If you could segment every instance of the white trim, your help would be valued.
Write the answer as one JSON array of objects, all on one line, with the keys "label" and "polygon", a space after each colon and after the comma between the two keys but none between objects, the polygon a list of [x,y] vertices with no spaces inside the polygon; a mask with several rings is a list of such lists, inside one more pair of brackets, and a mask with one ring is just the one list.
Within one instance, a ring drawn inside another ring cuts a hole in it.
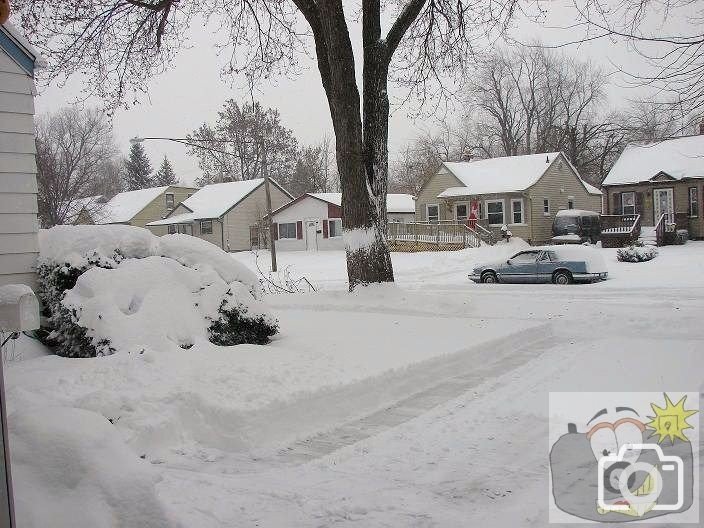
[{"label": "white trim", "polygon": [[[632,195],[633,198],[632,202],[633,212],[628,214],[632,215],[636,214],[636,196],[635,191],[629,191],[625,192],[621,192],[621,213],[622,215],[626,215],[627,213],[625,213],[624,195],[628,195],[626,194]],[[653,194],[653,198],[654,200],[654,196]]]},{"label": "white trim", "polygon": [[[205,220],[200,220],[199,229],[200,227],[200,234],[202,235],[213,234],[213,223],[212,219],[203,219]],[[210,223],[210,232],[204,232],[203,227],[204,222],[206,223]]]},{"label": "white trim", "polygon": [[430,223],[430,219],[429,210],[428,212],[429,207],[433,206],[437,208],[437,220],[435,221],[439,222],[440,220],[440,208],[439,204],[435,203],[429,203],[427,204],[426,205],[426,221]]},{"label": "white trim", "polygon": [[486,219],[489,220],[489,209],[488,205],[492,203],[502,203],[502,222],[495,224],[489,223],[490,226],[501,226],[506,224],[506,214],[505,199],[495,199],[493,200],[484,200],[485,207],[485,211]]},{"label": "white trim", "polygon": [[[511,223],[508,225],[525,225],[525,211],[524,202],[523,198],[510,198],[511,206],[510,216]],[[521,203],[521,208],[520,212],[521,216],[521,222],[515,222],[514,209],[514,203]]]},{"label": "white trim", "polygon": [[[688,189],[688,212],[689,218],[699,218],[699,186],[689,186]],[[697,214],[692,216],[692,205],[693,203],[697,205]],[[691,190],[695,190],[693,197]],[[694,197],[694,202],[692,199]]]},{"label": "white trim", "polygon": [[[550,213],[551,208],[550,199],[549,197],[543,197],[543,205],[542,203],[543,216],[547,217],[551,216],[551,211]],[[546,201],[547,203],[547,212],[546,209]]]}]

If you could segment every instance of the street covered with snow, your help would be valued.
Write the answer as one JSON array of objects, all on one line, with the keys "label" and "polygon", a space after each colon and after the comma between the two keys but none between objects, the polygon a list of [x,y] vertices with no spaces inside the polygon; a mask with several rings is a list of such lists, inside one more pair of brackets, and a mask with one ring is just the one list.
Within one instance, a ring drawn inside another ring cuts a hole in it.
[{"label": "street covered with snow", "polygon": [[[193,346],[85,359],[46,356],[23,336],[6,368],[11,426],[18,515],[29,526],[158,526],[211,528],[239,526],[545,526],[548,521],[548,396],[550,392],[702,391],[704,330],[704,242],[664,247],[652,262],[618,263],[615,250],[599,249],[608,266],[609,281],[572,286],[475,284],[466,279],[474,264],[507,257],[523,247],[521,240],[512,243],[453,252],[392,254],[396,285],[361,287],[348,294],[343,251],[279,253],[279,268],[293,277],[306,277],[317,291],[263,296],[281,329],[269,345],[216,346],[196,341]],[[243,252],[231,256],[237,262],[267,271],[268,255]],[[52,486],[62,490],[48,501]]]}]

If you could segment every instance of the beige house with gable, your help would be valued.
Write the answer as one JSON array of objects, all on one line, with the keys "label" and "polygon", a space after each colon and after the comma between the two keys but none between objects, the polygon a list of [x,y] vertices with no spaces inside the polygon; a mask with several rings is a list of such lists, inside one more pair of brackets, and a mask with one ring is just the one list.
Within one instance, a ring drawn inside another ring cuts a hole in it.
[{"label": "beige house with gable", "polygon": [[[266,197],[264,180],[260,178],[251,180],[237,181],[207,185],[185,200],[166,218],[148,223],[147,227],[159,235],[164,231],[171,233],[184,233],[204,239],[227,251],[235,251],[248,250],[258,245],[262,218],[266,215]],[[270,178],[271,205],[274,210],[293,200],[292,195],[276,182]]]},{"label": "beige house with gable", "polygon": [[451,222],[466,223],[476,219],[477,223],[498,234],[502,226],[506,225],[512,234],[534,244],[546,242],[552,237],[552,225],[556,212],[565,209],[581,209],[602,213],[602,192],[584,181],[562,152],[556,152],[487,159],[467,162],[444,163],[435,175],[421,188],[416,201],[416,219],[420,222]]},{"label": "beige house with gable", "polygon": [[[173,212],[183,201],[197,192],[197,188],[172,185],[122,192],[114,196],[95,212],[92,219],[95,224],[123,224],[141,227],[146,227],[148,223],[163,219]],[[166,227],[153,230],[155,234],[162,235],[167,233]]]}]

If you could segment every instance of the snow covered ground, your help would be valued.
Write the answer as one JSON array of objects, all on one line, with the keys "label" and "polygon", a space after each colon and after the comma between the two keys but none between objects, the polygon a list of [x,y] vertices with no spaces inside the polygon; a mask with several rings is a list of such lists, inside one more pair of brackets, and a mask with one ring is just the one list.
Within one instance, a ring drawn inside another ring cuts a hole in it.
[{"label": "snow covered ground", "polygon": [[[465,277],[475,263],[508,256],[522,247],[516,242],[458,252],[392,255],[398,286],[370,287],[347,294],[344,258],[342,252],[279,253],[279,266],[306,277],[322,291],[317,293],[267,296],[266,300],[281,323],[281,333],[271,345],[180,349],[170,357],[158,353],[77,360],[43,356],[20,343],[6,369],[9,408],[18,418],[10,441],[18,452],[16,494],[25,526],[43,526],[51,511],[93,498],[82,464],[99,466],[92,478],[107,484],[109,510],[92,512],[91,526],[143,526],[229,527],[234,526],[546,526],[549,506],[547,485],[548,399],[549,391],[702,391],[704,332],[704,242],[663,248],[655,260],[637,264],[617,263],[614,250],[603,250],[611,278],[600,284],[561,287],[549,285],[475,285]],[[32,433],[43,429],[59,438],[58,447],[42,456],[43,473],[31,461]],[[85,445],[66,445],[66,422],[86,432]],[[75,518],[55,516],[53,526],[76,526]],[[254,255],[243,252],[232,257],[253,267]],[[46,502],[45,517],[35,513],[37,501]],[[134,475],[136,489],[128,492],[130,475]],[[45,409],[62,408],[54,416]],[[99,442],[99,453],[89,446]]]}]

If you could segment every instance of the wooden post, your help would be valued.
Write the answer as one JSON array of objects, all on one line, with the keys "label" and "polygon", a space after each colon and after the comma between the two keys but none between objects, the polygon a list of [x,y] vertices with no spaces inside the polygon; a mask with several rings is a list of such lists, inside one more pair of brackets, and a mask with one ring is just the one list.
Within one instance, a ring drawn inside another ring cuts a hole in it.
[{"label": "wooden post", "polygon": [[417,252],[418,248],[418,224],[414,222],[413,224],[414,238],[414,248]]},{"label": "wooden post", "polygon": [[262,140],[261,146],[262,150],[262,171],[264,179],[266,200],[267,215],[269,230],[270,251],[271,257],[271,272],[277,272],[277,265],[275,241],[274,225],[272,215],[271,197],[269,176],[266,161],[266,146]]},{"label": "wooden post", "polygon": [[440,246],[440,224],[438,220],[438,224],[436,226],[436,242],[438,250],[439,250]]}]

